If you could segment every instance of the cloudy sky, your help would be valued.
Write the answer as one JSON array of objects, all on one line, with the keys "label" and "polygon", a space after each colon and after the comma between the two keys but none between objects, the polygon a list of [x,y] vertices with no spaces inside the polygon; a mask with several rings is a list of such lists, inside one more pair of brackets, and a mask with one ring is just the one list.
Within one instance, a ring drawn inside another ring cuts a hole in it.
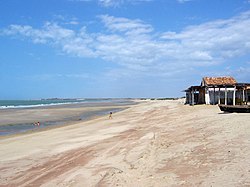
[{"label": "cloudy sky", "polygon": [[0,80],[1,86],[0,99],[33,99],[55,97],[79,97],[83,98],[110,97],[176,97],[185,95],[182,90],[191,85],[199,85],[202,77],[207,76],[234,76],[238,82],[250,82],[250,0],[244,0],[42,0],[38,1],[30,0],[0,0]]}]

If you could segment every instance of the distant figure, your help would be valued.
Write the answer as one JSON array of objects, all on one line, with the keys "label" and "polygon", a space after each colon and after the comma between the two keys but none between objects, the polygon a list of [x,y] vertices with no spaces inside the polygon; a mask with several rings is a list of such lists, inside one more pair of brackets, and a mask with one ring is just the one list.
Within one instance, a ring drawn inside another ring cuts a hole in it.
[{"label": "distant figure", "polygon": [[40,122],[35,122],[34,125],[36,126],[40,126]]},{"label": "distant figure", "polygon": [[112,112],[110,112],[109,119],[112,119]]}]

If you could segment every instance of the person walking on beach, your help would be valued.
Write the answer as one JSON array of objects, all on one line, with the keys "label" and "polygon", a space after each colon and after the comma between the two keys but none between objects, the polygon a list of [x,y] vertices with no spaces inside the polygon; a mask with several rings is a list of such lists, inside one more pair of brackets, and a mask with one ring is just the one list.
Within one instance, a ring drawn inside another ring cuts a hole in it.
[{"label": "person walking on beach", "polygon": [[112,112],[110,112],[109,119],[112,119]]},{"label": "person walking on beach", "polygon": [[36,122],[35,121],[34,126],[40,126],[40,122]]}]

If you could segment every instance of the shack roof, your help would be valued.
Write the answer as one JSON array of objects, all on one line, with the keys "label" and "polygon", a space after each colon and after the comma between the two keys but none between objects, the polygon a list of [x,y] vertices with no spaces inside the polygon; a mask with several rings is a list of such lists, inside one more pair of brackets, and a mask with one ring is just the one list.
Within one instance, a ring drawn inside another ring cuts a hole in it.
[{"label": "shack roof", "polygon": [[250,83],[237,83],[236,86],[237,88],[250,89]]},{"label": "shack roof", "polygon": [[193,91],[197,91],[201,88],[203,87],[200,86],[191,86],[185,90],[182,91],[185,92],[189,92],[193,90]]},{"label": "shack roof", "polygon": [[202,82],[202,86],[209,86],[224,85],[234,85],[238,82],[232,77],[204,77]]},{"label": "shack roof", "polygon": [[182,91],[184,92],[199,91],[199,90],[207,87],[218,88],[222,88],[226,87],[231,88],[236,86],[237,89],[245,89],[249,90],[250,88],[250,83],[237,83],[237,81],[232,77],[227,77],[223,76],[225,77],[203,77],[202,81],[200,86],[191,86],[185,90]]}]

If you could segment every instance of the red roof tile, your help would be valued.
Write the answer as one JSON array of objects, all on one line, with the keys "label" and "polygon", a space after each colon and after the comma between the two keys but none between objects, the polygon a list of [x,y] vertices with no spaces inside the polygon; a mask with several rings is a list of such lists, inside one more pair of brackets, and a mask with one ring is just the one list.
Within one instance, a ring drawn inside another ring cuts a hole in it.
[{"label": "red roof tile", "polygon": [[232,77],[204,77],[203,80],[206,86],[207,85],[233,85],[237,83],[237,81]]}]

